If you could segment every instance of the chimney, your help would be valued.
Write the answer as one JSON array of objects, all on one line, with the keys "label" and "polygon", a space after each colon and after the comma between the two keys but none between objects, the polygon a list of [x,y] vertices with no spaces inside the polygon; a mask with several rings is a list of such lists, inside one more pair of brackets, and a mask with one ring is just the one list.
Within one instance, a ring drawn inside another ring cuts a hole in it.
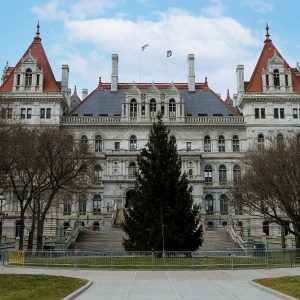
[{"label": "chimney", "polygon": [[84,88],[83,90],[82,88],[82,100],[86,98],[88,95],[88,89]]},{"label": "chimney", "polygon": [[111,83],[111,90],[112,92],[116,92],[118,89],[118,54],[112,54],[112,66]]},{"label": "chimney", "polygon": [[236,69],[237,81],[237,92],[238,92],[237,96],[236,103],[234,103],[234,106],[238,106],[238,104],[240,101],[243,94],[245,90],[244,89],[244,65],[238,65]]},{"label": "chimney", "polygon": [[70,104],[70,97],[68,84],[69,76],[69,66],[65,64],[63,64],[62,67],[62,72],[61,87],[61,91],[65,98],[68,104],[69,106]]},{"label": "chimney", "polygon": [[194,65],[194,61],[195,57],[194,54],[189,54],[188,57],[188,91],[191,92],[195,92],[195,78]]}]

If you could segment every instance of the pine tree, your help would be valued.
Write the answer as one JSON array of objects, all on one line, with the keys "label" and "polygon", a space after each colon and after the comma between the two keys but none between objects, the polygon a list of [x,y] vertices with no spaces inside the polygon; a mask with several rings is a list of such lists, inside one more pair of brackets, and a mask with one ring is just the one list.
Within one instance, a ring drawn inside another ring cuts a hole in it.
[{"label": "pine tree", "polygon": [[169,132],[159,116],[158,121],[153,124],[150,130],[149,141],[138,157],[138,171],[136,174],[136,180],[131,206],[125,210],[125,220],[122,227],[128,238],[123,241],[124,248],[128,251],[174,251],[195,251],[202,243],[202,238],[203,230],[200,224],[199,205],[193,204],[192,189],[189,185],[186,173],[181,174],[181,160],[177,152],[176,143],[175,139],[169,138]]}]

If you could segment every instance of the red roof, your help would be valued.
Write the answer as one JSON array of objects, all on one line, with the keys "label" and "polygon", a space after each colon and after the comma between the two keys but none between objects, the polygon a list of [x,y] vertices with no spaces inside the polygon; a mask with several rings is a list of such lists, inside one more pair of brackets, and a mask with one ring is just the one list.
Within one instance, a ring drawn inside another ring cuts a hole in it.
[{"label": "red roof", "polygon": [[249,83],[246,89],[246,92],[262,92],[263,90],[262,79],[262,73],[263,69],[267,68],[268,64],[268,60],[272,58],[275,54],[279,57],[284,61],[284,67],[291,70],[292,83],[294,92],[300,92],[300,80],[296,75],[294,71],[288,64],[284,59],[280,53],[273,44],[271,39],[269,37],[268,30],[267,32],[266,39],[265,39],[263,48],[260,56],[252,75]]},{"label": "red roof", "polygon": [[[31,44],[22,57],[23,59],[28,55],[30,50],[31,55],[37,60],[38,67],[43,69],[44,73],[43,92],[60,92],[60,89],[57,84],[50,65],[45,52],[42,44],[41,39],[38,34],[37,34]],[[20,60],[4,82],[0,88],[0,92],[13,92],[13,87],[14,71],[20,67],[22,63],[22,58]]]}]

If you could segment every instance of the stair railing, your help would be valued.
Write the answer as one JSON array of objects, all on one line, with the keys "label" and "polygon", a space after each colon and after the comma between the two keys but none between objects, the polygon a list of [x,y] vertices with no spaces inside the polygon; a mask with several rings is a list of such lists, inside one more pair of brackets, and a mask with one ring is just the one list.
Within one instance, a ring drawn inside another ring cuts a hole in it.
[{"label": "stair railing", "polygon": [[242,249],[245,251],[246,250],[245,243],[246,245],[246,241],[243,240],[241,236],[236,233],[232,225],[227,225],[227,233],[228,231],[233,241],[237,243],[240,247]]}]

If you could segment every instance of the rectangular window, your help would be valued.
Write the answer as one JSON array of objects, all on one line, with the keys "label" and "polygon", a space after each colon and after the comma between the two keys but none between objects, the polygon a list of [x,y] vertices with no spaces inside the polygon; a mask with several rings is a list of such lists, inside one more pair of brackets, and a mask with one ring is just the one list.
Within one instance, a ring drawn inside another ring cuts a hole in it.
[{"label": "rectangular window", "polygon": [[145,116],[145,106],[143,105],[142,104],[141,111],[142,116]]},{"label": "rectangular window", "polygon": [[45,108],[41,108],[40,111],[40,118],[43,119],[45,118]]},{"label": "rectangular window", "polygon": [[274,108],[274,118],[277,119],[279,118],[278,108]]},{"label": "rectangular window", "polygon": [[191,142],[186,142],[186,150],[191,150]]},{"label": "rectangular window", "polygon": [[8,108],[7,111],[7,115],[5,116],[9,119],[13,118],[12,117],[12,108]]},{"label": "rectangular window", "polygon": [[27,119],[31,119],[32,115],[32,109],[31,108],[27,108]]},{"label": "rectangular window", "polygon": [[267,73],[266,78],[266,86],[269,86],[269,75]]},{"label": "rectangular window", "polygon": [[259,108],[255,108],[255,119],[259,119],[260,115],[259,112]]},{"label": "rectangular window", "polygon": [[265,108],[261,108],[261,118],[264,119],[265,119]]},{"label": "rectangular window", "polygon": [[288,75],[286,73],[285,78],[285,84],[287,88],[288,86]]},{"label": "rectangular window", "polygon": [[115,142],[115,150],[120,150],[120,142]]},{"label": "rectangular window", "polygon": [[283,119],[285,118],[284,109],[285,108],[280,108],[280,118]]},{"label": "rectangular window", "polygon": [[46,111],[46,118],[49,119],[51,118],[51,108],[47,108]]},{"label": "rectangular window", "polygon": [[25,119],[26,115],[26,109],[25,108],[21,108],[21,119]]},{"label": "rectangular window", "polygon": [[299,109],[295,108],[293,110],[293,118],[296,119],[298,118],[298,110]]},{"label": "rectangular window", "polygon": [[40,80],[40,76],[41,75],[37,74],[36,85],[39,86]]}]

